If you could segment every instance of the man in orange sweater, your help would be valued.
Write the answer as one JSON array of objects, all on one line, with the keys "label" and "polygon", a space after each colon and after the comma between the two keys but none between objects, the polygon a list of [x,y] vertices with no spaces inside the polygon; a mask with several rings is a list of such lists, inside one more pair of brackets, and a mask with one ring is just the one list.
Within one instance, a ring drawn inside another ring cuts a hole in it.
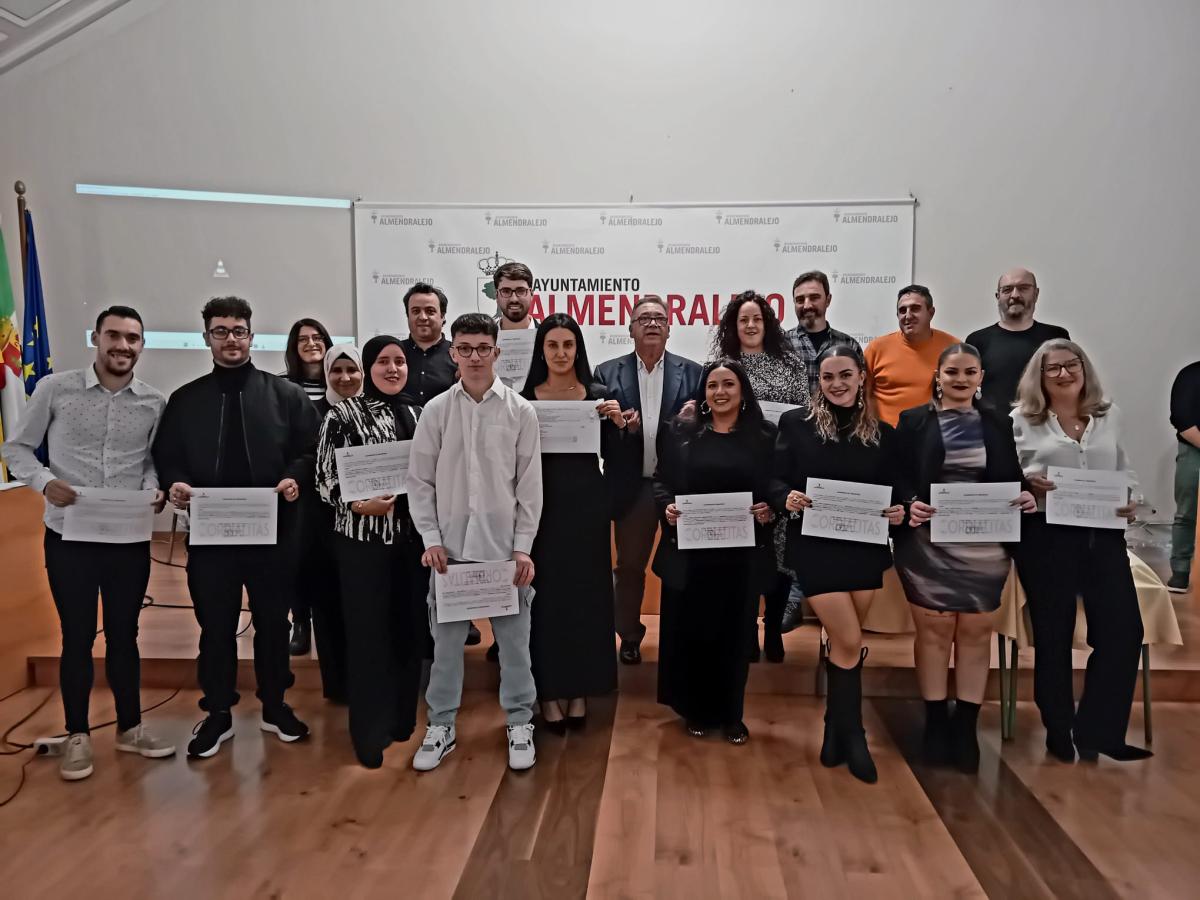
[{"label": "man in orange sweater", "polygon": [[896,311],[900,330],[877,338],[868,343],[864,353],[869,379],[869,389],[875,399],[878,415],[881,420],[895,426],[902,411],[930,402],[932,396],[932,383],[939,356],[944,349],[959,341],[954,336],[933,328],[931,324],[935,311],[931,293],[926,286],[912,284],[899,290]]}]

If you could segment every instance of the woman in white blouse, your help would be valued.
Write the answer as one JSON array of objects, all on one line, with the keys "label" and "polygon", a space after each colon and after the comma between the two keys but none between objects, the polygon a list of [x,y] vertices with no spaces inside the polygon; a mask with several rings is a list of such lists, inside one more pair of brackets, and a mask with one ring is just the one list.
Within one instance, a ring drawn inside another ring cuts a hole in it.
[{"label": "woman in white blouse", "polygon": [[[1020,463],[1043,512],[1027,520],[1016,563],[1028,600],[1035,642],[1035,697],[1047,734],[1047,751],[1064,762],[1073,762],[1077,750],[1082,761],[1094,761],[1099,753],[1121,761],[1144,759],[1152,753],[1126,744],[1125,738],[1135,687],[1143,630],[1137,598],[1128,559],[1123,529],[1046,524],[1045,495],[1057,487],[1047,476],[1048,467],[1126,472],[1135,483],[1122,445],[1119,410],[1104,396],[1096,371],[1082,348],[1068,339],[1051,339],[1040,346],[1023,372],[1012,417]],[[1083,693],[1076,712],[1072,689],[1072,645],[1078,596],[1082,595],[1091,649]],[[1114,516],[1133,521],[1135,504],[1127,503],[1113,510]]]}]

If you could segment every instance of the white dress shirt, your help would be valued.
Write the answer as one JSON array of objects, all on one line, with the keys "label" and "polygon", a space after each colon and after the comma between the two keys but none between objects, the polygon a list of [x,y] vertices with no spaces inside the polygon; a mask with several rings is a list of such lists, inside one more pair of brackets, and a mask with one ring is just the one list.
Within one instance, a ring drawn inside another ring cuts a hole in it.
[{"label": "white dress shirt", "polygon": [[539,426],[534,406],[496,378],[479,403],[474,400],[459,381],[425,406],[414,435],[407,481],[410,516],[426,548],[441,545],[452,560],[493,563],[510,559],[515,551],[530,553],[542,510],[542,477]]},{"label": "white dress shirt", "polygon": [[[137,490],[159,487],[150,449],[167,398],[160,392],[135,377],[123,388],[113,394],[101,385],[92,366],[82,369],[52,374],[39,381],[10,438],[3,444],[3,455],[13,474],[41,493],[50,481],[60,479],[74,486]],[[65,512],[46,501],[45,526],[61,534]],[[45,438],[49,445],[49,466],[43,466],[34,454]]]},{"label": "white dress shirt", "polygon": [[[1014,426],[1014,435],[1020,463],[1026,476],[1044,475],[1048,467],[1128,472],[1131,489],[1138,483],[1136,473],[1128,466],[1128,458],[1121,442],[1120,410],[1113,404],[1104,416],[1091,416],[1078,442],[1067,435],[1053,411],[1049,413],[1045,422],[1039,425],[1031,423],[1017,408],[1010,413]],[[1039,509],[1044,509],[1044,497],[1039,502]]]},{"label": "white dress shirt", "polygon": [[648,370],[642,358],[635,353],[641,412],[641,426],[643,442],[642,475],[646,478],[653,477],[657,464],[656,436],[659,427],[664,381],[664,368],[665,356],[659,359],[652,370]]}]

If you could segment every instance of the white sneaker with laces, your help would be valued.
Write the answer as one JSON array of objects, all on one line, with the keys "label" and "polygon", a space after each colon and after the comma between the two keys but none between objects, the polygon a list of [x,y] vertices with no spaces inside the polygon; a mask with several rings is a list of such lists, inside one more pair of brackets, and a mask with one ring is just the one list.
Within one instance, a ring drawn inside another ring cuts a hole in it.
[{"label": "white sneaker with laces", "polygon": [[515,770],[524,770],[533,766],[536,760],[536,754],[533,738],[534,726],[529,724],[507,726],[508,751],[509,767]]},{"label": "white sneaker with laces", "polygon": [[89,735],[85,733],[74,733],[69,736],[66,743],[63,761],[60,766],[60,775],[64,780],[72,781],[85,779],[93,773],[93,755]]},{"label": "white sneaker with laces", "polygon": [[126,731],[119,731],[116,740],[116,749],[123,752],[136,753],[146,758],[162,758],[174,755],[176,751],[175,746],[157,737],[146,728],[142,722],[133,728]]},{"label": "white sneaker with laces", "polygon": [[438,767],[444,757],[454,751],[456,744],[456,734],[454,725],[435,725],[431,724],[427,726],[426,734],[418,750],[414,756],[412,764],[414,769],[418,771],[429,771]]}]

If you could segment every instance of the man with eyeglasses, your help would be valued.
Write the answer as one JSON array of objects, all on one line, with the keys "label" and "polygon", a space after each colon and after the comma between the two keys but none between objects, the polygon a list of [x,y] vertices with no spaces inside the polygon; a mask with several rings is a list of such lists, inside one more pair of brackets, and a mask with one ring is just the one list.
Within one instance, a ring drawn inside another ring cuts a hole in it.
[{"label": "man with eyeglasses", "polygon": [[[504,334],[516,331],[535,329],[537,324],[531,315],[533,276],[530,268],[521,262],[510,262],[499,266],[493,274],[493,282],[498,310],[494,319],[500,331],[498,343],[502,349],[509,341]],[[524,385],[525,373],[518,377],[500,376],[504,385],[519,391]],[[510,343],[507,354],[512,357],[515,349]],[[495,644],[488,655],[494,659]]]},{"label": "man with eyeglasses", "polygon": [[[450,562],[515,562],[515,583],[520,599],[515,614],[490,619],[499,649],[500,676],[499,699],[505,711],[509,767],[526,770],[535,763],[532,717],[536,693],[529,648],[534,565],[530,555],[542,510],[542,477],[539,424],[534,406],[495,377],[498,329],[495,321],[480,312],[459,316],[452,325],[452,354],[461,375],[457,383],[424,407],[413,440],[407,481],[409,513],[425,547],[421,563],[444,575]],[[462,697],[463,647],[468,621],[440,623],[431,609],[434,652],[427,691],[428,730],[412,762],[417,771],[431,771],[456,747],[455,721]],[[429,601],[437,605],[433,589]]]},{"label": "man with eyeglasses", "polygon": [[307,737],[308,730],[283,699],[293,680],[289,664],[288,579],[283,577],[293,520],[289,508],[300,498],[301,488],[313,490],[315,445],[320,418],[303,390],[288,380],[256,369],[249,357],[252,340],[250,304],[238,297],[212,298],[203,308],[204,335],[214,360],[213,371],[177,389],[169,399],[153,446],[154,459],[163,484],[169,485],[168,498],[178,509],[186,508],[196,487],[272,487],[282,498],[275,546],[189,546],[187,569],[188,586],[200,630],[198,676],[203,696],[199,705],[207,714],[188,746],[188,757],[212,757],[233,734],[231,710],[237,700],[237,633],[244,587],[248,595],[254,631],[254,666],[262,709],[261,728],[288,743]]},{"label": "man with eyeglasses", "polygon": [[595,370],[595,379],[608,388],[621,405],[626,422],[630,452],[606,464],[606,477],[610,493],[617,559],[614,571],[615,625],[621,640],[619,659],[625,664],[641,663],[640,645],[646,630],[641,620],[645,573],[659,525],[652,484],[657,462],[656,440],[658,433],[695,393],[701,374],[700,364],[665,350],[670,331],[668,308],[661,297],[647,293],[633,305],[629,327],[634,344],[634,352],[602,363]]},{"label": "man with eyeglasses", "polygon": [[999,313],[999,322],[969,334],[966,342],[979,349],[985,375],[982,386],[983,399],[1002,412],[1007,412],[1015,399],[1021,374],[1037,349],[1047,340],[1058,338],[1070,339],[1066,328],[1035,321],[1033,317],[1040,292],[1034,274],[1025,268],[1013,268],[1000,277],[995,295]]}]

